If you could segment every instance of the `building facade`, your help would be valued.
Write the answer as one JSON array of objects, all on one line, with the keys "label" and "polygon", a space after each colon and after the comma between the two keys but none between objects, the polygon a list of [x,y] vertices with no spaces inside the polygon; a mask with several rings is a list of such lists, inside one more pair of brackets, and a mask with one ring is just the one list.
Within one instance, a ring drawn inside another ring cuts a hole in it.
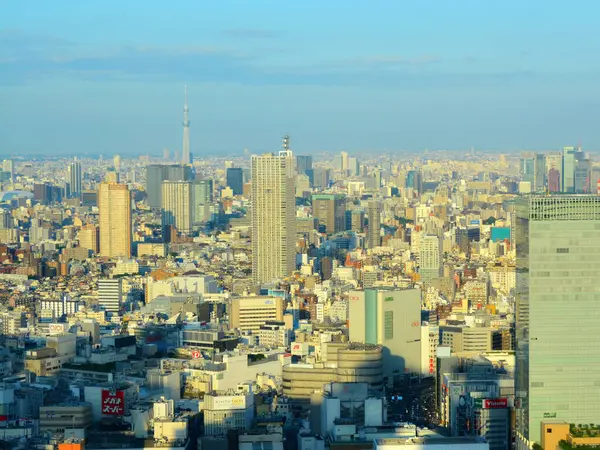
[{"label": "building facade", "polygon": [[102,279],[98,281],[98,305],[109,312],[117,313],[120,311],[123,301],[123,295],[122,278],[114,278],[112,279]]},{"label": "building facade", "polygon": [[381,240],[380,232],[381,224],[381,202],[373,200],[368,203],[368,211],[367,209],[368,221],[367,248],[372,249],[376,247],[380,246]]},{"label": "building facade", "polygon": [[345,230],[346,199],[345,196],[337,194],[316,194],[312,196],[312,208],[313,216],[317,219],[321,229],[318,231],[323,231],[328,234],[338,233]]},{"label": "building facade", "polygon": [[93,224],[87,224],[81,228],[77,235],[79,242],[79,246],[86,249],[91,250],[94,254],[98,253],[99,249],[99,230],[97,226]]},{"label": "building facade", "polygon": [[70,197],[80,197],[82,192],[82,175],[81,162],[75,161],[70,163],[68,167],[68,176],[70,192]]},{"label": "building facade", "polygon": [[421,370],[421,291],[417,289],[373,288],[360,291],[351,291],[349,295],[349,319],[350,341],[368,344],[377,344],[384,346],[384,373],[390,383],[396,378],[406,375],[419,374]]},{"label": "building facade", "polygon": [[110,183],[101,183],[99,188],[98,195],[100,240],[100,252],[103,257],[123,257],[130,258],[131,254],[132,233],[131,210],[131,194],[126,184]]},{"label": "building facade", "polygon": [[162,192],[162,185],[163,181],[188,181],[193,180],[194,176],[191,166],[178,164],[154,164],[146,166],[146,184],[147,202],[150,207],[155,208],[161,208]]},{"label": "building facade", "polygon": [[191,233],[194,216],[193,206],[194,204],[194,191],[192,182],[188,181],[164,181],[162,184],[162,197],[161,201],[162,223],[163,228],[170,225],[175,226],[179,232],[186,234]]},{"label": "building facade", "polygon": [[283,297],[257,296],[252,297],[231,298],[231,312],[230,316],[231,324],[231,328],[246,331],[257,331],[269,321],[275,321],[279,322],[283,321],[283,314],[285,303]]},{"label": "building facade", "polygon": [[594,423],[597,419],[600,400],[600,348],[597,344],[600,334],[597,324],[600,296],[600,197],[588,195],[563,195],[559,196],[532,196],[522,199],[517,206],[516,242],[517,262],[517,306],[516,310],[517,352],[516,381],[517,411],[517,432],[520,449],[541,441],[541,422],[550,419],[562,420],[572,423]]},{"label": "building facade", "polygon": [[290,150],[282,150],[278,155],[270,154],[252,157],[252,205],[251,214],[252,236],[252,272],[254,283],[260,283],[268,282],[288,276],[295,268],[296,253],[295,249],[296,227],[295,186],[295,160]]},{"label": "building facade", "polygon": [[228,168],[226,174],[226,178],[227,186],[231,188],[233,192],[233,195],[242,195],[243,191],[244,178],[243,169],[241,168]]},{"label": "building facade", "polygon": [[436,235],[422,235],[421,240],[420,250],[419,271],[421,280],[427,287],[431,283],[433,279],[438,278],[442,275],[442,261],[440,237]]}]

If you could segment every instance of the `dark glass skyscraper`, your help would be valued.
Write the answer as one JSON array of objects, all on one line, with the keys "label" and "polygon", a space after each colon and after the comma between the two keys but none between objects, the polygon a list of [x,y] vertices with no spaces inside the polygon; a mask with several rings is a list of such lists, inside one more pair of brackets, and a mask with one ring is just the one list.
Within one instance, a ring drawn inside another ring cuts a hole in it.
[{"label": "dark glass skyscraper", "polygon": [[80,197],[82,190],[82,173],[81,164],[79,161],[75,161],[69,164],[68,171],[68,181],[70,189],[70,197]]},{"label": "dark glass skyscraper", "polygon": [[312,169],[312,156],[308,155],[297,155],[296,158],[296,164],[297,172],[300,174],[305,174],[307,171]]},{"label": "dark glass skyscraper", "polygon": [[153,164],[147,166],[146,179],[147,202],[150,207],[155,208],[161,208],[162,192],[162,181],[189,181],[193,180],[194,176],[191,166],[180,164],[169,165],[163,164]]},{"label": "dark glass skyscraper", "polygon": [[244,174],[242,168],[227,168],[226,178],[227,184],[232,190],[234,195],[243,195]]}]

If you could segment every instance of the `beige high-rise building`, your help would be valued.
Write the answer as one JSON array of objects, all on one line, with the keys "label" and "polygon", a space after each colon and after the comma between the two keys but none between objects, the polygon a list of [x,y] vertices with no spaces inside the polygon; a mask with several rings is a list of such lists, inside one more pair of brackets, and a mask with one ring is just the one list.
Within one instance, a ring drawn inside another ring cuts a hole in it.
[{"label": "beige high-rise building", "polygon": [[98,253],[99,249],[98,245],[99,241],[99,231],[97,226],[93,224],[88,224],[80,228],[77,236],[79,241],[79,246],[90,250],[94,252],[94,253]]},{"label": "beige high-rise building", "polygon": [[126,184],[106,183],[100,183],[98,194],[99,219],[100,237],[100,255],[107,257],[124,257],[129,258],[131,254],[132,231],[131,212],[131,194]]},{"label": "beige high-rise building", "polygon": [[296,226],[295,190],[295,160],[284,138],[284,149],[277,154],[268,154],[252,157],[252,267],[253,279],[255,283],[269,282],[289,275],[295,268],[296,248],[295,250]]},{"label": "beige high-rise building", "polygon": [[164,181],[162,184],[162,198],[161,202],[162,216],[162,223],[163,227],[170,225],[175,226],[179,232],[186,234],[191,232],[194,216],[193,201],[194,191],[191,181]]},{"label": "beige high-rise building", "polygon": [[113,159],[113,164],[116,172],[120,172],[121,168],[121,159],[120,155],[115,155]]},{"label": "beige high-rise building", "polygon": [[341,167],[343,171],[347,171],[349,167],[349,154],[346,152],[343,151],[340,153],[341,157]]},{"label": "beige high-rise building", "polygon": [[314,194],[312,197],[312,201],[313,217],[317,218],[321,227],[322,227],[327,234],[334,234],[345,230],[346,226],[346,200],[345,196],[338,194]]},{"label": "beige high-rise building", "polygon": [[368,202],[368,207],[367,211],[368,217],[368,225],[367,244],[367,248],[372,249],[381,245],[381,237],[380,233],[381,223],[381,205],[380,201],[376,200],[372,200]]}]

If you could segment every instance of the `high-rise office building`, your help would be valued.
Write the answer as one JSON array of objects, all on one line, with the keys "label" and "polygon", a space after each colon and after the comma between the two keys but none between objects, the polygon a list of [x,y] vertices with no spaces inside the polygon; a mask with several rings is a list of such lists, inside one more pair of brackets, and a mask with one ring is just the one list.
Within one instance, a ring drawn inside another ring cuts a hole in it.
[{"label": "high-rise office building", "polygon": [[433,279],[438,278],[442,275],[442,261],[440,237],[436,235],[429,235],[425,234],[421,236],[421,243],[419,249],[419,272],[421,280],[428,287]]},{"label": "high-rise office building", "polygon": [[583,194],[591,193],[591,181],[592,165],[590,157],[587,152],[579,151],[575,153],[576,163],[575,161],[574,184],[574,193]]},{"label": "high-rise office building", "polygon": [[564,147],[563,151],[562,166],[561,174],[562,176],[562,192],[569,193],[573,193],[575,190],[575,182],[574,178],[575,174],[575,166],[576,162],[575,158],[576,148],[571,146],[572,147]]},{"label": "high-rise office building", "polygon": [[548,172],[553,168],[557,170],[559,173],[562,169],[562,153],[558,153],[554,152],[556,153],[546,153],[545,155],[546,167],[546,172]]},{"label": "high-rise office building", "polygon": [[471,251],[471,247],[472,243],[480,241],[481,236],[481,232],[479,227],[475,226],[471,227],[464,228],[456,228],[455,233],[456,244],[458,245],[460,252],[467,254]]},{"label": "high-rise office building", "polygon": [[179,164],[153,164],[146,167],[146,182],[147,202],[150,207],[155,208],[161,208],[162,188],[162,181],[189,181],[194,179],[194,174],[192,169],[190,166]]},{"label": "high-rise office building", "polygon": [[295,160],[288,146],[288,140],[286,136],[282,150],[277,154],[268,154],[252,157],[252,208],[251,212],[252,234],[252,264],[253,278],[256,283],[268,282],[287,276],[294,270],[296,257],[295,246],[296,213],[295,202]]},{"label": "high-rise office building", "polygon": [[9,210],[2,209],[1,211],[0,209],[0,229],[13,229],[14,227],[14,222],[12,214],[13,213]]},{"label": "high-rise office building", "polygon": [[80,229],[77,235],[79,242],[79,247],[90,249],[94,254],[98,253],[99,249],[99,230],[97,226],[93,224],[87,224]]},{"label": "high-rise office building", "polygon": [[367,248],[372,249],[376,247],[380,246],[381,240],[381,235],[380,237],[381,229],[381,202],[377,200],[372,200],[368,202],[367,214],[368,218]]},{"label": "high-rise office building", "polygon": [[406,175],[405,184],[406,188],[411,188],[420,193],[422,192],[422,176],[420,170],[409,170]]},{"label": "high-rise office building", "polygon": [[358,232],[363,232],[365,225],[365,212],[362,210],[347,210],[345,214],[346,216],[346,230]]},{"label": "high-rise office building", "polygon": [[189,111],[187,97],[187,86],[185,86],[184,102],[184,106],[183,129],[182,152],[182,164],[191,164],[193,158],[191,154],[190,145],[190,134],[189,127],[190,123],[189,118]]},{"label": "high-rise office building", "polygon": [[103,257],[124,257],[129,258],[131,255],[132,231],[131,210],[131,194],[127,185],[115,183],[101,183],[98,192],[99,221],[100,235],[100,252]]},{"label": "high-rise office building", "polygon": [[52,186],[47,183],[35,183],[34,186],[34,192],[33,190],[34,199],[40,203],[46,205],[52,202],[52,198],[51,191]]},{"label": "high-rise office building", "polygon": [[226,179],[227,185],[232,189],[233,195],[242,195],[243,193],[244,176],[242,168],[228,168],[226,174]]},{"label": "high-rise office building", "polygon": [[345,228],[346,197],[344,195],[336,194],[316,194],[312,196],[312,207],[313,215],[318,221],[320,230],[328,234],[333,234],[343,231]]},{"label": "high-rise office building", "polygon": [[2,165],[3,172],[7,173],[9,179],[12,183],[14,180],[14,161],[10,159],[7,159],[3,161],[3,167]]},{"label": "high-rise office building", "polygon": [[82,192],[82,174],[81,163],[78,161],[74,161],[68,165],[68,181],[70,189],[70,196],[74,198],[76,197],[80,197]]},{"label": "high-rise office building", "polygon": [[548,173],[548,191],[551,193],[557,193],[561,191],[560,182],[560,171],[554,168],[551,168]]},{"label": "high-rise office building", "polygon": [[122,278],[114,278],[112,279],[102,279],[98,280],[98,305],[109,312],[118,313],[123,305],[123,293]]},{"label": "high-rise office building", "polygon": [[354,176],[358,176],[360,173],[360,164],[358,158],[354,157],[349,157],[348,162],[349,166],[348,169],[349,175]]},{"label": "high-rise office building", "polygon": [[544,192],[547,184],[546,158],[543,153],[536,153],[534,159],[534,182],[532,186],[536,192]]},{"label": "high-rise office building", "polygon": [[341,161],[341,170],[343,171],[347,171],[349,167],[349,156],[347,152],[342,152],[340,153]]},{"label": "high-rise office building", "polygon": [[518,448],[529,448],[534,442],[541,443],[541,422],[547,420],[586,424],[597,422],[600,399],[600,348],[597,344],[600,338],[598,306],[600,295],[600,197],[593,195],[536,196],[523,197],[517,205],[516,224],[517,279],[516,314],[517,361],[516,366],[516,391]]},{"label": "high-rise office building", "polygon": [[296,160],[297,170],[298,174],[306,174],[307,170],[311,170],[313,168],[312,165],[313,159],[312,161],[312,156],[308,155],[298,155],[297,157],[296,155]]},{"label": "high-rise office building", "polygon": [[385,346],[384,355],[384,376],[388,378],[388,384],[395,378],[414,373],[419,373],[421,368],[421,291],[417,289],[382,288],[367,288],[361,291],[349,291],[349,338],[351,342],[357,342],[367,344],[377,344]]},{"label": "high-rise office building", "polygon": [[163,228],[170,225],[175,226],[180,233],[186,234],[191,233],[194,216],[193,212],[194,198],[194,191],[192,181],[164,181],[162,184],[162,205],[161,209],[162,217],[162,224]]},{"label": "high-rise office building", "polygon": [[194,195],[193,196],[194,202],[193,206],[194,218],[194,224],[198,224],[209,221],[211,217],[211,213],[213,198],[213,179],[196,179],[193,184]]},{"label": "high-rise office building", "polygon": [[117,173],[120,172],[121,168],[121,163],[122,161],[120,155],[118,155],[118,154],[114,156],[113,161],[114,168]]},{"label": "high-rise office building", "polygon": [[306,169],[306,175],[308,175],[311,186],[317,188],[327,188],[329,185],[330,172],[328,169],[320,168],[316,168],[312,169]]},{"label": "high-rise office building", "polygon": [[522,180],[531,184],[533,191],[534,187],[535,162],[535,157],[531,154],[524,154],[520,159],[519,169]]}]

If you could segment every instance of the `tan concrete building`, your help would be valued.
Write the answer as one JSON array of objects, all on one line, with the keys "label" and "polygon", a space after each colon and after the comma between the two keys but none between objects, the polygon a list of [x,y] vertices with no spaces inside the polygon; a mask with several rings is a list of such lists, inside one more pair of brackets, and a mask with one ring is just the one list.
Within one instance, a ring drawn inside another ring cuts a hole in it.
[{"label": "tan concrete building", "polygon": [[93,224],[87,224],[80,229],[78,233],[79,246],[83,248],[91,250],[94,254],[99,252],[99,230],[97,226]]},{"label": "tan concrete building", "polygon": [[343,195],[329,194],[316,194],[312,196],[312,208],[313,216],[319,221],[319,226],[324,228],[325,233],[332,234],[340,232],[345,230],[346,199]]},{"label": "tan concrete building", "polygon": [[75,355],[58,355],[55,349],[46,347],[40,349],[27,351],[25,358],[25,369],[28,371],[33,373],[37,376],[46,376],[54,374],[61,369],[62,365],[72,361]]},{"label": "tan concrete building", "polygon": [[162,226],[174,225],[180,233],[186,234],[191,232],[194,216],[193,203],[194,205],[194,191],[192,182],[188,181],[164,181],[161,188],[162,192],[161,208],[162,212]]},{"label": "tan concrete building", "polygon": [[268,321],[283,321],[284,299],[280,297],[260,296],[231,298],[230,321],[231,328],[236,328],[245,331],[258,331]]},{"label": "tan concrete building", "polygon": [[368,383],[370,390],[379,391],[383,390],[384,374],[383,360],[384,362],[383,347],[379,345],[338,343],[331,342],[323,344],[322,360],[313,364],[289,364],[282,367],[283,388],[283,394],[296,401],[308,401],[314,392],[323,389],[323,385],[329,383]]},{"label": "tan concrete building", "polygon": [[80,402],[75,403],[66,403],[57,405],[45,406],[40,406],[40,414],[39,423],[40,431],[52,431],[56,432],[63,431],[70,428],[87,428],[92,425],[92,411],[90,403]]},{"label": "tan concrete building", "polygon": [[110,183],[101,183],[98,192],[98,196],[100,235],[100,255],[107,257],[131,257],[132,228],[131,217],[131,194],[126,184]]}]

